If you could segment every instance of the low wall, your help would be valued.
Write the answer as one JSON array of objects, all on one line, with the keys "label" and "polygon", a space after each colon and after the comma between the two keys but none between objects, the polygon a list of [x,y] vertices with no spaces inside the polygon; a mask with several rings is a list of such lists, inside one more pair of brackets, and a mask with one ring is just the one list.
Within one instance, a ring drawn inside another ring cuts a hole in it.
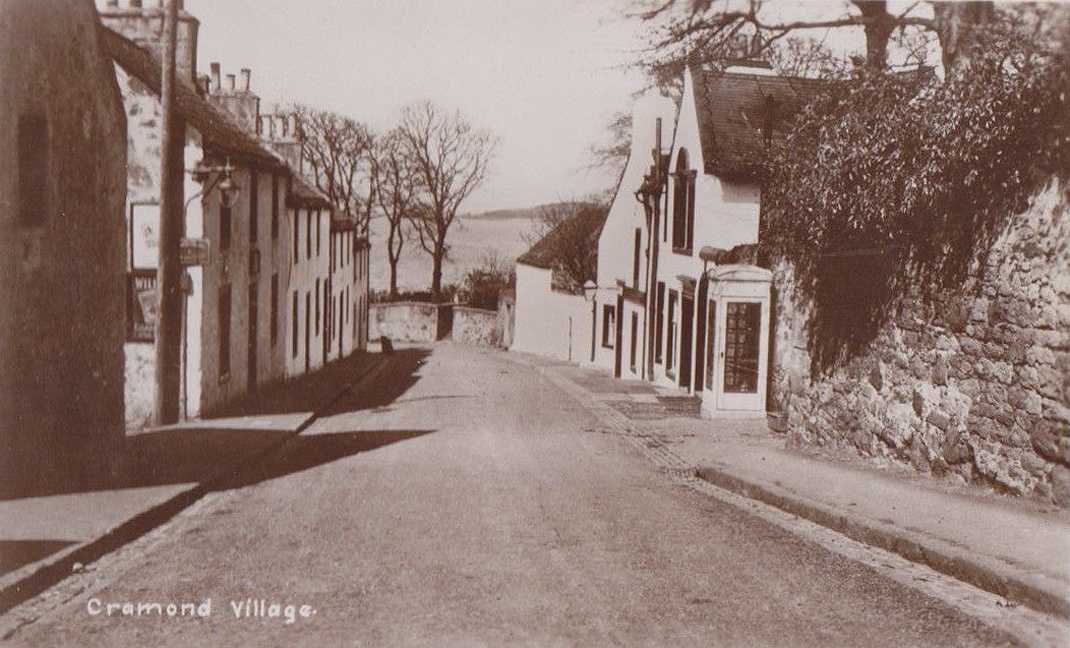
[{"label": "low wall", "polygon": [[1038,195],[1028,212],[1014,217],[1006,233],[993,246],[986,272],[961,290],[927,305],[904,299],[897,314],[860,355],[828,375],[814,376],[811,372],[806,309],[793,298],[791,271],[783,267],[776,273],[777,305],[774,397],[788,416],[788,437],[793,443],[847,448],[862,455],[892,461],[956,481],[985,484],[1005,493],[1029,495],[1070,508],[1070,223],[1066,217],[1070,198],[1065,187],[1054,185]]},{"label": "low wall", "polygon": [[461,306],[453,307],[452,338],[455,342],[494,347],[500,347],[502,342],[502,331],[500,326],[498,312],[494,311]]},{"label": "low wall", "polygon": [[449,304],[436,304],[417,302],[396,302],[388,303],[371,304],[369,310],[369,339],[376,340],[384,336],[394,341],[407,342],[433,342],[444,337],[449,331],[449,313],[453,306]]}]

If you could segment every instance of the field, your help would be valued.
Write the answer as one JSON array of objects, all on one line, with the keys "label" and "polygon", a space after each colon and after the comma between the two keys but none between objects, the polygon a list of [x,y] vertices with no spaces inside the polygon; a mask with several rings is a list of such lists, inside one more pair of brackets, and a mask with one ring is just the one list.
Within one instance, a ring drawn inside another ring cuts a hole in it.
[{"label": "field", "polygon": [[[458,218],[449,233],[448,240],[450,251],[443,270],[443,284],[459,282],[469,268],[478,266],[487,254],[496,253],[503,259],[511,262],[530,247],[522,237],[532,230],[533,225],[531,211],[526,211],[506,217],[479,216]],[[430,286],[432,266],[430,255],[423,251],[416,236],[407,238],[398,269],[398,286],[400,290],[427,290]],[[389,270],[385,247],[386,222],[380,218],[372,222],[371,235],[370,281],[372,290],[387,290],[389,283]]]}]

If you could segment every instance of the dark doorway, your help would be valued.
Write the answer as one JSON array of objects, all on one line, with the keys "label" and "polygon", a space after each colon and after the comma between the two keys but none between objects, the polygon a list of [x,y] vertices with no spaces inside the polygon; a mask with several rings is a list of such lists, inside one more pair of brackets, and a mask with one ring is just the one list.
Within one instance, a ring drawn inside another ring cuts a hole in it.
[{"label": "dark doorway", "polygon": [[305,372],[308,373],[311,367],[311,351],[310,347],[311,339],[311,317],[310,317],[312,305],[311,300],[311,293],[306,292],[306,302],[305,333]]},{"label": "dark doorway", "polygon": [[622,350],[623,346],[622,342],[623,322],[623,297],[621,294],[617,299],[616,313],[617,315],[615,324],[616,328],[615,335],[614,362],[614,376],[618,378],[621,377],[622,361]]},{"label": "dark doorway", "polygon": [[254,277],[249,286],[248,295],[248,338],[247,342],[248,360],[248,389],[250,393],[256,391],[258,368],[257,360],[258,352],[258,287]]},{"label": "dark doorway", "polygon": [[685,294],[682,299],[680,344],[681,346],[679,383],[680,387],[690,388],[691,384],[692,354],[693,339],[692,341],[694,306],[694,296]]},{"label": "dark doorway", "polygon": [[694,355],[695,361],[694,381],[696,394],[704,389],[705,359],[705,350],[707,321],[701,310],[701,306],[707,302],[708,284],[708,280],[704,274],[700,279],[697,294],[697,302],[700,306],[700,310],[697,323],[696,340],[696,346]]}]

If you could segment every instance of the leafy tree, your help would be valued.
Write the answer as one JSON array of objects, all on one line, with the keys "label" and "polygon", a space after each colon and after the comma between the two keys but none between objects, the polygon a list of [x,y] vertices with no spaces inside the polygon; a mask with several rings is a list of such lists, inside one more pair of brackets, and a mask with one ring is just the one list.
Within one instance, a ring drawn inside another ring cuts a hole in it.
[{"label": "leafy tree", "polygon": [[429,101],[405,107],[397,130],[404,145],[405,154],[414,166],[420,178],[420,208],[409,212],[409,219],[423,249],[432,257],[433,263],[431,287],[432,298],[437,301],[441,296],[442,267],[448,253],[447,237],[460,206],[484,181],[497,145],[497,138],[488,131],[476,129],[460,111],[449,113]]}]

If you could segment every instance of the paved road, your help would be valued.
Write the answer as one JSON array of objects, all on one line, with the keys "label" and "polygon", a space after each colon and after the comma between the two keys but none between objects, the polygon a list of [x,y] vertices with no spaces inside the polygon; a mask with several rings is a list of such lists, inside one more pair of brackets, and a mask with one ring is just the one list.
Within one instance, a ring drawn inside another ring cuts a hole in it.
[{"label": "paved road", "polygon": [[[102,561],[85,588],[15,635],[19,643],[50,646],[435,645],[1006,645],[1010,639],[938,602],[737,509],[669,481],[562,392],[501,354],[442,344],[431,351],[401,350],[371,391],[344,401],[272,460],[252,470],[141,541]],[[201,602],[211,597],[211,616],[166,618],[91,615],[98,602]],[[295,606],[293,624],[282,618],[235,618],[230,602],[249,598]]]}]

